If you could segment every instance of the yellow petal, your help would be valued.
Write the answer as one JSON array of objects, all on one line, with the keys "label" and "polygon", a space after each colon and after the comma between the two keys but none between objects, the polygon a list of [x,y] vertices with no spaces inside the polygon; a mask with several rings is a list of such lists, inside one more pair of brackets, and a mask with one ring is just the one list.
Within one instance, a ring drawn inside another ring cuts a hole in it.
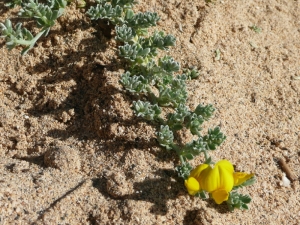
[{"label": "yellow petal", "polygon": [[234,183],[233,171],[233,167],[232,166],[232,171],[230,168],[226,167],[218,166],[219,169],[220,179],[219,187],[217,188],[221,188],[229,192],[232,190]]},{"label": "yellow petal", "polygon": [[191,172],[189,177],[193,177],[198,180],[199,183],[199,181],[200,175],[202,171],[206,169],[206,168],[210,166],[207,164],[202,164],[200,165],[193,170]]},{"label": "yellow petal", "polygon": [[228,172],[232,173],[234,172],[234,168],[232,164],[227,160],[221,160],[214,166],[219,166],[223,168],[224,170],[225,168]]},{"label": "yellow petal", "polygon": [[229,161],[225,160],[222,160],[217,163],[216,163],[214,168],[209,167],[202,171],[201,175],[200,176],[200,185],[202,189],[206,191],[211,193],[219,189],[223,189],[229,192],[232,190],[234,182],[233,173],[234,170],[232,165]]},{"label": "yellow petal", "polygon": [[244,172],[236,172],[233,174],[234,180],[234,186],[238,186],[245,182],[246,181],[254,176],[253,172],[252,174],[242,173]]},{"label": "yellow petal", "polygon": [[219,178],[218,179],[218,174],[214,174],[213,171],[213,170],[210,166],[203,170],[200,177],[200,185],[202,189],[208,192],[211,192],[217,189],[217,182]]},{"label": "yellow petal", "polygon": [[228,200],[229,194],[226,190],[222,189],[219,189],[213,192],[212,193],[212,197],[215,201],[217,204],[221,204],[224,201]]},{"label": "yellow petal", "polygon": [[191,195],[195,195],[196,193],[200,191],[200,185],[198,181],[193,177],[189,177],[186,181],[185,179],[185,185],[187,189],[189,194]]}]

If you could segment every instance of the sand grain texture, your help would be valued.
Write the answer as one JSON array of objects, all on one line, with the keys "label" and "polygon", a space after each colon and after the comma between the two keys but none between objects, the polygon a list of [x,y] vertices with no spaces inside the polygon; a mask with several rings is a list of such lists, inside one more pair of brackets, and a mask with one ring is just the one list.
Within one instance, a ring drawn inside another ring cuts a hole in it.
[{"label": "sand grain texture", "polygon": [[[204,1],[148,0],[136,5],[136,11],[157,11],[161,20],[156,28],[176,36],[178,44],[167,53],[180,62],[182,68],[198,67],[201,73],[200,78],[188,82],[189,99],[188,106],[193,110],[199,103],[212,104],[217,108],[214,118],[204,125],[205,129],[219,125],[227,137],[223,145],[211,154],[215,160],[226,158],[236,165],[237,170],[255,172],[257,183],[241,191],[251,195],[253,200],[248,211],[228,212],[226,204],[217,206],[212,200],[206,201],[188,196],[182,180],[178,179],[174,169],[178,162],[174,155],[160,148],[155,139],[156,127],[135,117],[130,108],[133,97],[124,91],[118,81],[126,65],[117,55],[117,42],[112,38],[106,37],[95,21],[91,22],[85,15],[83,10],[76,9],[75,4],[71,4],[46,37],[39,40],[36,46],[26,56],[20,57],[20,47],[8,52],[2,38],[0,42],[0,224],[217,224],[300,224],[300,191],[299,186],[300,164],[299,160],[300,142],[300,43],[300,0],[225,0],[206,5]],[[277,163],[283,157],[296,178],[289,187],[284,187],[282,182],[283,172]],[[16,14],[18,10],[6,8],[0,1],[0,22],[10,17],[13,22],[19,21]],[[24,24],[29,30],[33,30],[33,24],[23,20]],[[262,31],[258,34],[252,28],[255,24]],[[202,162],[200,157],[191,162],[196,165]],[[216,59],[216,50],[220,50],[220,57]]]}]

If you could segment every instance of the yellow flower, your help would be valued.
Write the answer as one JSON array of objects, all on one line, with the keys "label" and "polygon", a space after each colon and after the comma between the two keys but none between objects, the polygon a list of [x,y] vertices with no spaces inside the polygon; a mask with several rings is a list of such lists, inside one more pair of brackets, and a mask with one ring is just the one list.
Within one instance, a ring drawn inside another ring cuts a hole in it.
[{"label": "yellow flower", "polygon": [[198,192],[202,190],[209,192],[217,204],[221,204],[224,201],[228,200],[229,194],[233,187],[233,186],[237,186],[241,184],[252,177],[254,175],[240,172],[234,172],[233,165],[229,161],[225,160],[220,160],[213,168],[207,164],[202,164],[193,170],[190,174],[189,178],[185,181],[185,185],[190,195],[194,195]]},{"label": "yellow flower", "polygon": [[186,180],[185,181],[185,185],[190,195],[194,195],[200,191],[201,191],[200,184],[200,179],[199,179],[201,172],[209,166],[208,164],[201,164],[193,170],[192,170],[188,179]]}]

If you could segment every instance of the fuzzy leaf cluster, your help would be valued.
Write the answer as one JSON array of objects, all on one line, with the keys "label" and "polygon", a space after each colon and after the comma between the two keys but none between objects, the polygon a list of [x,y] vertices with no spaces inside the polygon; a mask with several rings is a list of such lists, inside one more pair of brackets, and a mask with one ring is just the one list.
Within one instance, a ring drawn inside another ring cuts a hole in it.
[{"label": "fuzzy leaf cluster", "polygon": [[195,112],[195,114],[199,115],[197,116],[202,116],[202,118],[206,121],[208,121],[212,116],[215,110],[215,109],[211,104],[204,106],[201,104],[200,104],[196,107]]},{"label": "fuzzy leaf cluster", "polygon": [[[199,135],[198,139],[192,141],[192,142],[188,143],[181,147],[178,147],[174,141],[174,131],[170,128],[169,124],[164,126],[162,125],[160,130],[158,133],[158,141],[160,145],[167,148],[168,149],[172,149],[176,151],[185,161],[187,160],[191,160],[196,156],[201,155],[199,154],[203,153],[206,159],[206,164],[208,164],[212,163],[211,158],[212,157],[208,157],[207,153],[209,150],[213,150],[210,146],[213,142],[214,146],[216,146],[220,145],[219,139],[215,144],[215,139],[211,140],[212,139],[207,139],[207,135],[203,137]],[[217,133],[223,136],[222,142],[223,141],[225,140],[225,137],[221,132]],[[219,130],[219,127],[216,127],[213,131],[215,130]],[[209,132],[213,130],[209,129]]]},{"label": "fuzzy leaf cluster", "polygon": [[175,108],[179,106],[181,104],[185,104],[188,96],[186,85],[185,81],[180,79],[175,78],[167,85],[162,84],[158,86],[159,94],[157,100],[160,106],[171,106]]},{"label": "fuzzy leaf cluster", "polygon": [[154,85],[157,89],[159,85],[166,85],[170,84],[173,80],[174,79],[173,72],[175,72],[179,70],[181,65],[172,58],[168,56],[164,56],[163,58],[158,59],[158,63],[153,59],[149,59],[148,62],[141,64],[134,64],[131,68],[131,70],[132,74],[136,74],[144,76],[149,78],[151,85]]},{"label": "fuzzy leaf cluster", "polygon": [[230,211],[233,211],[235,208],[240,209],[244,209],[244,210],[248,209],[248,205],[251,201],[251,198],[247,195],[243,195],[233,191],[229,193],[231,194],[226,202],[228,206]]},{"label": "fuzzy leaf cluster", "polygon": [[194,157],[203,153],[205,157],[206,161],[205,163],[208,164],[212,163],[210,157],[208,157],[207,152],[211,150],[215,150],[217,146],[220,146],[222,142],[226,139],[226,136],[221,132],[219,127],[216,127],[216,128],[208,130],[208,134],[204,136],[203,137],[199,135],[198,139],[186,144],[181,150],[181,154],[185,159],[190,160],[194,158]]},{"label": "fuzzy leaf cluster", "polygon": [[196,79],[200,74],[198,70],[194,68],[193,69],[189,70],[191,69],[186,69],[184,70],[184,74],[183,74],[186,78],[187,79],[191,80],[192,79]]},{"label": "fuzzy leaf cluster", "polygon": [[180,165],[178,165],[175,169],[175,170],[178,174],[178,176],[183,178],[185,180],[189,177],[190,173],[193,168],[192,167],[189,163],[190,162],[185,161]]},{"label": "fuzzy leaf cluster", "polygon": [[220,127],[216,127],[216,128],[208,130],[208,134],[203,137],[203,139],[207,144],[209,150],[214,150],[219,146],[223,143],[222,142],[226,139],[226,136],[220,131]]},{"label": "fuzzy leaf cluster", "polygon": [[203,124],[204,120],[201,115],[198,115],[194,113],[189,111],[187,107],[183,104],[179,104],[177,108],[175,108],[175,112],[173,113],[168,114],[167,120],[167,124],[173,129],[171,130],[179,130],[185,127],[185,128],[190,129],[190,132],[194,135],[202,136],[201,135],[200,133],[201,129],[201,125]]},{"label": "fuzzy leaf cluster", "polygon": [[144,48],[138,43],[130,44],[126,43],[124,46],[120,46],[119,49],[119,55],[124,58],[127,59],[132,62],[143,63],[144,61],[144,60],[150,52],[150,48]]},{"label": "fuzzy leaf cluster", "polygon": [[120,22],[123,22],[122,16],[123,12],[123,8],[118,5],[114,6],[110,4],[105,3],[104,5],[100,4],[98,4],[94,7],[92,7],[87,11],[87,15],[89,15],[92,20],[103,19],[107,19],[111,21],[112,23],[116,24]]},{"label": "fuzzy leaf cluster", "polygon": [[6,19],[4,23],[0,23],[0,30],[1,34],[0,38],[5,38],[6,42],[6,45],[9,50],[11,50],[15,47],[19,45],[27,46],[21,52],[22,55],[27,53],[27,51],[31,49],[34,45],[37,40],[42,36],[45,31],[43,31],[39,33],[34,37],[32,33],[28,30],[26,28],[22,27],[22,23],[17,23],[14,29],[11,22],[9,19]]},{"label": "fuzzy leaf cluster", "polygon": [[110,0],[112,1],[108,0],[96,0],[95,2],[101,5],[103,5],[109,2],[110,2],[113,7],[119,6],[123,8],[132,8],[134,4],[137,4],[137,1],[133,0]]},{"label": "fuzzy leaf cluster", "polygon": [[[159,59],[157,68],[159,69],[156,69],[162,73],[165,73],[167,75],[171,75],[175,72],[179,71],[180,69],[180,64],[173,59],[172,57],[168,56],[164,56],[164,57]],[[172,44],[175,44],[175,40],[174,38],[174,43]],[[180,78],[179,76],[178,78]]]},{"label": "fuzzy leaf cluster", "polygon": [[[163,49],[163,50],[167,49],[171,46],[175,46],[175,38],[171,35],[166,35],[162,32],[156,32],[151,36],[146,38],[138,36],[137,30],[125,24],[124,25],[116,27],[116,34],[117,32],[116,40],[120,41],[125,43],[125,45],[119,47],[119,54],[123,57],[134,63],[142,64],[147,63],[153,59],[158,53],[157,49]],[[178,71],[179,69],[179,64],[174,61],[165,62],[172,65],[174,64]]]},{"label": "fuzzy leaf cluster", "polygon": [[133,109],[137,116],[138,116],[150,121],[157,119],[161,113],[162,112],[160,107],[157,104],[153,105],[149,102],[145,102],[138,100],[140,101],[134,101],[133,104]]},{"label": "fuzzy leaf cluster", "polygon": [[174,149],[174,145],[173,140],[174,142],[174,137],[173,133],[170,129],[168,125],[162,125],[160,126],[160,130],[157,134],[157,139],[160,145],[164,147],[168,150]]},{"label": "fuzzy leaf cluster", "polygon": [[145,94],[148,90],[149,84],[149,80],[145,77],[142,75],[135,75],[131,76],[131,74],[128,70],[127,72],[121,75],[121,78],[119,82],[123,85],[126,89],[127,90],[132,93],[137,93],[139,94],[144,92]]},{"label": "fuzzy leaf cluster", "polygon": [[116,40],[121,42],[128,43],[130,42],[133,43],[136,36],[135,30],[130,27],[129,27],[125,24],[121,25],[123,26],[116,26]]},{"label": "fuzzy leaf cluster", "polygon": [[[212,116],[212,111],[213,113],[214,109],[211,105],[203,106],[199,104],[194,112],[189,111],[187,107],[183,104],[179,104],[174,113],[168,114],[168,125],[174,130],[179,130],[183,128],[184,127],[190,130],[190,132],[194,135],[202,136],[201,135],[200,133],[202,124]],[[213,138],[212,134],[210,136],[206,138],[207,140]],[[217,144],[215,140],[211,141],[210,142]]]},{"label": "fuzzy leaf cluster", "polygon": [[205,155],[207,150],[207,143],[202,139],[204,138],[200,137],[196,140],[194,140],[191,142],[186,144],[181,151],[181,155],[187,160],[191,160],[196,156],[203,152]]},{"label": "fuzzy leaf cluster", "polygon": [[10,7],[8,8],[13,8],[17,6],[22,4],[22,0],[12,0],[10,1],[6,3],[5,2],[5,6]]},{"label": "fuzzy leaf cluster", "polygon": [[162,32],[155,32],[151,37],[142,37],[148,34],[147,28],[156,25],[159,20],[159,18],[156,12],[139,12],[135,14],[131,8],[135,2],[127,0],[114,1],[98,0],[98,4],[94,7],[92,7],[86,12],[92,20],[102,19],[107,20],[116,25],[116,40],[125,43],[124,45],[119,47],[119,55],[133,63],[143,64],[149,62],[153,57],[157,55],[157,49],[168,49],[169,46],[175,46],[175,38],[171,35],[166,35]]},{"label": "fuzzy leaf cluster", "polygon": [[169,113],[167,116],[167,123],[171,129],[175,131],[178,130],[182,129],[184,127],[185,119],[186,117],[190,115],[190,113],[188,109],[184,104],[181,104],[177,107],[179,108],[176,108],[174,113]]},{"label": "fuzzy leaf cluster", "polygon": [[133,0],[114,0],[110,1],[104,0],[98,0],[96,6],[92,6],[87,12],[87,16],[88,14],[92,20],[105,19],[110,21],[116,25],[122,25],[126,24],[129,27],[136,29],[140,33],[144,33],[145,31],[144,29],[155,25],[159,19],[157,13],[148,12],[142,13],[140,12],[135,15],[132,9],[131,9],[137,2]]},{"label": "fuzzy leaf cluster", "polygon": [[155,12],[146,12],[144,13],[140,12],[136,14],[131,13],[127,13],[125,18],[126,20],[126,24],[131,27],[135,29],[143,29],[148,28],[152,26],[156,26],[156,24],[159,20],[160,19],[157,13]]},{"label": "fuzzy leaf cluster", "polygon": [[22,8],[20,10],[18,14],[20,17],[27,18],[34,18],[36,21],[39,28],[47,29],[45,35],[47,35],[50,28],[51,27],[55,24],[55,20],[62,15],[67,4],[67,1],[63,0],[49,0],[47,4],[38,3],[37,1],[32,0],[28,0],[28,2],[22,4]]},{"label": "fuzzy leaf cluster", "polygon": [[50,29],[55,23],[56,19],[62,15],[67,4],[67,0],[48,0],[47,4],[43,4],[33,0],[29,0],[25,2],[19,2],[22,6],[18,14],[21,17],[28,18],[32,18],[37,21],[37,26],[41,29],[39,33],[34,36],[30,31],[25,28],[22,28],[22,23],[17,23],[15,27],[14,27],[9,19],[6,19],[4,23],[0,23],[1,38],[5,38],[7,48],[10,50],[19,45],[25,46],[21,53],[22,55],[27,53],[34,45],[39,38],[43,35],[47,35]]},{"label": "fuzzy leaf cluster", "polygon": [[163,50],[167,50],[170,46],[174,46],[176,40],[174,36],[170,35],[165,35],[164,32],[160,31],[161,32],[156,32],[151,36],[145,38],[143,37],[139,37],[138,42],[142,47],[144,49],[149,48],[150,50],[149,55],[152,57],[157,56],[158,52],[157,50],[159,49]]}]

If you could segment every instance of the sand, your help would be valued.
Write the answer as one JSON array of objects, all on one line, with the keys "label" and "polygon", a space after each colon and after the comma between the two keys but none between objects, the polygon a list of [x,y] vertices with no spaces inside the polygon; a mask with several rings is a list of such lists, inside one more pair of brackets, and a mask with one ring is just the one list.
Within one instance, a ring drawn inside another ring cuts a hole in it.
[{"label": "sand", "polygon": [[[4,39],[0,40],[0,224],[196,224],[300,224],[299,156],[300,144],[300,2],[296,0],[217,0],[209,4],[204,1],[146,0],[136,6],[137,11],[156,11],[162,19],[155,28],[177,36],[177,45],[167,53],[180,62],[182,68],[197,67],[201,74],[198,79],[187,82],[189,94],[188,106],[193,110],[199,103],[215,105],[216,111],[214,118],[205,124],[203,133],[210,127],[220,126],[227,137],[226,141],[211,155],[215,161],[226,158],[234,164],[237,170],[256,173],[257,183],[244,189],[240,192],[252,196],[249,210],[229,212],[225,204],[217,205],[211,200],[203,200],[188,195],[182,179],[178,178],[174,168],[178,163],[178,158],[172,153],[160,148],[155,138],[156,126],[136,117],[130,109],[134,97],[123,90],[118,81],[127,64],[117,56],[117,42],[99,28],[98,22],[88,20],[84,9],[78,9],[72,3],[47,36],[38,41],[37,45],[25,56],[20,56],[20,47],[10,51],[6,49]],[[0,2],[0,22],[10,17],[13,22],[22,21],[29,30],[34,30],[34,24],[17,18],[18,9],[8,9]],[[283,158],[296,178],[289,185],[283,182],[284,172],[277,162]],[[192,161],[193,167],[204,161],[199,156]],[[262,32],[255,32],[253,26],[260,28]],[[220,51],[220,57],[216,57],[216,50]]]}]

